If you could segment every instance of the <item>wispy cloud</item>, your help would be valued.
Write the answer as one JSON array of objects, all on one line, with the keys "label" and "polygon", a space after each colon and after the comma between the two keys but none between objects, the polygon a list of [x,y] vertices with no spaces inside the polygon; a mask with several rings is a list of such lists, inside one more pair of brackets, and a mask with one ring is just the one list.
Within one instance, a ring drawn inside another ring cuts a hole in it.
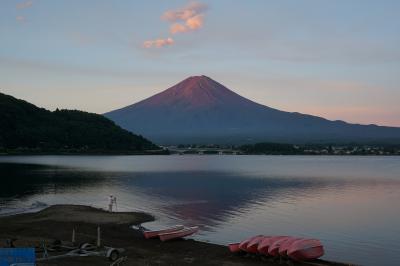
[{"label": "wispy cloud", "polygon": [[192,31],[197,30],[203,27],[204,21],[204,14],[208,8],[206,4],[196,2],[192,2],[184,7],[176,10],[169,10],[164,13],[160,18],[164,20],[173,23],[170,27],[170,33],[173,34],[188,32]]},{"label": "wispy cloud", "polygon": [[34,1],[30,0],[28,1],[21,2],[17,4],[16,3],[16,8],[19,9],[24,9],[28,8],[32,6],[33,2]]},{"label": "wispy cloud", "polygon": [[17,16],[16,17],[16,21],[21,22],[25,22],[25,17],[20,15],[19,15]]},{"label": "wispy cloud", "polygon": [[182,33],[191,31],[199,29],[203,26],[204,17],[205,16],[201,14],[190,18],[185,21],[185,24],[177,23],[172,24],[170,27],[170,32],[171,34]]},{"label": "wispy cloud", "polygon": [[187,28],[183,25],[179,23],[175,23],[170,26],[170,31],[173,35],[174,34],[181,32],[186,32]]},{"label": "wispy cloud", "polygon": [[[16,9],[19,10],[30,8],[32,6],[33,2],[32,0],[28,0],[28,1],[21,2],[16,4]],[[22,15],[17,15],[15,18],[17,22],[22,23],[26,21],[26,17]]]},{"label": "wispy cloud", "polygon": [[176,10],[169,10],[164,13],[161,17],[162,19],[170,22],[174,22],[180,20],[186,21],[186,20],[204,12],[208,9],[207,5],[202,3],[196,2],[192,2],[190,3],[184,7]]},{"label": "wispy cloud", "polygon": [[[169,10],[165,12],[161,17],[161,19],[169,23],[171,23],[169,31],[171,34],[184,33],[194,31],[199,29],[203,27],[204,21],[204,14],[208,9],[207,5],[202,3],[196,2],[191,2],[184,7],[174,10]],[[170,37],[164,39],[148,40],[143,43],[143,48],[159,48],[172,45],[176,42]]]},{"label": "wispy cloud", "polygon": [[174,44],[174,40],[171,38],[169,37],[164,39],[148,40],[143,43],[143,47],[146,48],[150,48],[154,47],[159,48],[167,46],[170,46]]}]

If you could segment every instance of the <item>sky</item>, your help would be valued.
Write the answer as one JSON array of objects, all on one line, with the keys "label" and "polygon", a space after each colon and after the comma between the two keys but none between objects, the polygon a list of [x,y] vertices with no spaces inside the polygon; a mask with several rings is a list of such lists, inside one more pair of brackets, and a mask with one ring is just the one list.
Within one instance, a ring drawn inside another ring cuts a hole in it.
[{"label": "sky", "polygon": [[400,1],[352,0],[260,0],[238,1],[229,0],[205,1],[150,0],[146,1],[70,0],[31,0],[21,1],[5,0],[0,2],[0,92],[14,96],[51,110],[58,108],[78,109],[91,112],[102,113],[134,103],[170,87],[189,76],[206,75],[245,97],[262,104],[282,110],[318,115],[333,120],[343,120],[356,123],[400,126]]}]

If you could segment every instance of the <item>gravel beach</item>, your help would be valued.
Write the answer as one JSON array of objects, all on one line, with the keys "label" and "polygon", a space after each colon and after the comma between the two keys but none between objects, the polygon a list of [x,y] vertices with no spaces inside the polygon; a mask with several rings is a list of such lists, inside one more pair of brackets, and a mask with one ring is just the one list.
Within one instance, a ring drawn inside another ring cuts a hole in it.
[{"label": "gravel beach", "polygon": [[[126,249],[122,256],[127,256],[127,260],[120,265],[225,265],[229,266],[240,265],[264,265],[274,266],[283,265],[276,261],[272,261],[262,257],[231,254],[225,246],[201,242],[193,240],[180,240],[168,242],[162,242],[157,239],[145,240],[139,230],[133,230],[131,226],[154,220],[153,216],[145,213],[125,212],[112,213],[91,207],[74,205],[55,205],[35,213],[27,213],[0,218],[0,247],[4,247],[7,239],[16,239],[14,243],[16,247],[39,247],[43,241],[49,245],[57,239],[66,243],[71,242],[72,229],[76,227],[76,243],[83,243],[87,242],[95,244],[98,225],[101,229],[102,245]],[[37,265],[77,265],[110,265],[110,261],[103,257],[93,257],[75,257],[56,259],[41,262]],[[300,265],[348,265],[319,260],[309,264],[297,264]],[[37,258],[41,257],[41,253],[37,253]]]}]

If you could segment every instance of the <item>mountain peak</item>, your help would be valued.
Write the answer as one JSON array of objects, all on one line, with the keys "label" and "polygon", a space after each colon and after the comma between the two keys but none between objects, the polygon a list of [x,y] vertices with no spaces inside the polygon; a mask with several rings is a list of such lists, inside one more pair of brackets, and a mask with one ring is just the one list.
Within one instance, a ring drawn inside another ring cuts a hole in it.
[{"label": "mountain peak", "polygon": [[191,76],[162,92],[140,102],[140,104],[148,104],[154,106],[184,106],[189,109],[201,108],[219,105],[225,103],[230,103],[239,101],[245,99],[224,86],[223,85],[204,75],[199,76]]},{"label": "mountain peak", "polygon": [[204,75],[199,75],[201,76],[191,76],[189,77],[172,87],[176,87],[180,89],[192,90],[195,89],[204,89],[202,90],[217,88],[223,86],[217,82],[210,78]]},{"label": "mountain peak", "polygon": [[197,76],[191,76],[187,79],[194,79],[198,80],[207,79],[212,79],[204,75],[199,75]]},{"label": "mountain peak", "polygon": [[191,76],[184,80],[182,82],[186,80],[189,80],[195,82],[211,82],[209,81],[217,83],[216,81],[207,76],[203,75],[199,75],[197,76]]}]

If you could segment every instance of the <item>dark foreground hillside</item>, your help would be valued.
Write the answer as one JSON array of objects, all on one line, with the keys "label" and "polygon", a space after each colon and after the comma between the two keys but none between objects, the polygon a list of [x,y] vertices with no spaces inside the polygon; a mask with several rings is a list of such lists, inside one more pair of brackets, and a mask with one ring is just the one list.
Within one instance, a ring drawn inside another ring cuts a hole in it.
[{"label": "dark foreground hillside", "polygon": [[142,152],[146,150],[154,150],[159,148],[143,137],[131,133],[119,127],[115,123],[101,115],[74,110],[57,110],[53,112],[38,107],[25,101],[0,93],[0,152],[78,152],[87,153],[94,152],[127,153]]}]

